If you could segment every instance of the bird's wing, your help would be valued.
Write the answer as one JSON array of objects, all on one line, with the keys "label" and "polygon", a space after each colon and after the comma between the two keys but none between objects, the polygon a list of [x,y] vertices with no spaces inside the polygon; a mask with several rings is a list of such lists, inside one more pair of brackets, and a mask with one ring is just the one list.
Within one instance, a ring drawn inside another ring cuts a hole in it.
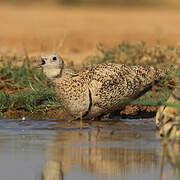
[{"label": "bird's wing", "polygon": [[135,75],[136,75],[133,70],[129,67],[125,65],[112,64],[108,63],[110,64],[102,64],[94,66],[91,67],[86,69],[86,71],[82,72],[82,78],[84,78],[87,80],[89,89],[91,90],[92,95],[92,99],[93,105],[97,105],[97,106],[102,108],[107,109],[119,106],[121,103],[121,105],[125,102],[131,97],[132,97],[134,92],[135,86],[138,86],[134,79]]},{"label": "bird's wing", "polygon": [[146,92],[154,81],[157,80],[161,76],[158,70],[152,67],[134,66],[128,66],[121,64],[114,64],[111,63],[107,64],[102,64],[90,67],[91,68],[86,69],[85,76],[84,76],[88,81],[89,79],[88,85],[90,89],[92,92],[92,100],[94,104],[98,103],[98,106],[105,108],[116,108],[117,106],[121,106],[122,104],[126,104],[130,101],[135,99]]}]

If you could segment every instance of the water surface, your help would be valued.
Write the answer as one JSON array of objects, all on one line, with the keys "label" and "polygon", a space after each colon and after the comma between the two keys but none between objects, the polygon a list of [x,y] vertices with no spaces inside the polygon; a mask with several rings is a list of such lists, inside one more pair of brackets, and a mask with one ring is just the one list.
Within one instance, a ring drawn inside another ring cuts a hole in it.
[{"label": "water surface", "polygon": [[[66,121],[58,120],[0,120],[0,169],[1,179],[6,180],[66,180],[90,180],[94,179],[99,180],[137,180],[167,179],[172,180],[180,178],[178,165],[180,157],[180,147],[174,144],[165,149],[165,151],[162,150],[161,142],[157,139],[156,134],[154,119],[128,119],[119,121],[110,121],[94,122],[90,124],[84,123],[82,131],[79,130],[79,122],[73,122],[70,126]],[[164,153],[164,159],[161,158]]]}]

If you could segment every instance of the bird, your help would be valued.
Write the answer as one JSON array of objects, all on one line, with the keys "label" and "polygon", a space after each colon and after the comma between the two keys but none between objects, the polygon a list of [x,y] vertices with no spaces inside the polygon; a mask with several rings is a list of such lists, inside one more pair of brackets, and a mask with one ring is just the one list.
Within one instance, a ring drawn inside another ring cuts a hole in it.
[{"label": "bird", "polygon": [[171,139],[178,139],[178,137],[180,141],[180,85],[177,85],[172,92],[165,105],[160,106],[156,114],[155,121],[156,119],[156,126],[159,131],[159,134],[160,138],[166,138],[164,137]]},{"label": "bird", "polygon": [[146,91],[150,89],[154,83],[158,82],[158,81],[166,76],[168,72],[167,69],[162,69],[156,68],[152,66],[142,66],[140,65],[128,66],[124,64],[110,63],[95,64],[86,67],[76,72],[66,66],[62,57],[56,54],[47,54],[36,59],[42,62],[38,67],[41,68],[44,73],[50,81],[51,81],[58,98],[59,98],[62,105],[69,114],[73,119],[77,119],[81,118],[86,119],[95,119],[102,115],[114,112],[120,109],[130,102],[134,100],[143,95]]}]

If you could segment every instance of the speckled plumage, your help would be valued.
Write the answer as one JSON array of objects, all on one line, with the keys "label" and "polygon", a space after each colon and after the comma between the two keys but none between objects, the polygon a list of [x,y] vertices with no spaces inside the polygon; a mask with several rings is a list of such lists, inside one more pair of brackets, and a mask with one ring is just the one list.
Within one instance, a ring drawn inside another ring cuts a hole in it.
[{"label": "speckled plumage", "polygon": [[[132,100],[133,100],[142,95],[153,83],[166,75],[166,70],[157,69],[153,67],[133,66],[127,66],[123,64],[116,64],[110,63],[94,65],[88,67],[76,73],[66,67],[61,57],[56,55],[47,55],[41,57],[43,71],[47,76],[53,83],[56,92],[62,104],[66,110],[72,117],[76,118],[80,117],[80,113],[84,118],[94,118],[104,113],[107,113],[115,111],[119,109]],[[56,60],[51,60],[55,57]]]}]

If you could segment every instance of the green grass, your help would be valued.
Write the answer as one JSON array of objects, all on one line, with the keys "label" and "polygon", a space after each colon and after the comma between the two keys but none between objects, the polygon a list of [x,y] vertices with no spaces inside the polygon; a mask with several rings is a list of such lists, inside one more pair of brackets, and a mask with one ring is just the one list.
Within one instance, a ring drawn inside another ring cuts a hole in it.
[{"label": "green grass", "polygon": [[42,111],[43,109],[50,108],[50,106],[60,106],[60,102],[59,102],[53,89],[51,84],[43,73],[39,70],[30,66],[30,62],[28,58],[27,57],[22,65],[23,66],[18,66],[14,65],[9,61],[5,64],[3,66],[0,70],[1,85],[2,84],[4,84],[3,88],[8,89],[4,93],[2,88],[0,94],[0,111],[2,117],[3,113],[9,111],[14,111],[21,110],[24,112],[37,112],[40,110]]}]

